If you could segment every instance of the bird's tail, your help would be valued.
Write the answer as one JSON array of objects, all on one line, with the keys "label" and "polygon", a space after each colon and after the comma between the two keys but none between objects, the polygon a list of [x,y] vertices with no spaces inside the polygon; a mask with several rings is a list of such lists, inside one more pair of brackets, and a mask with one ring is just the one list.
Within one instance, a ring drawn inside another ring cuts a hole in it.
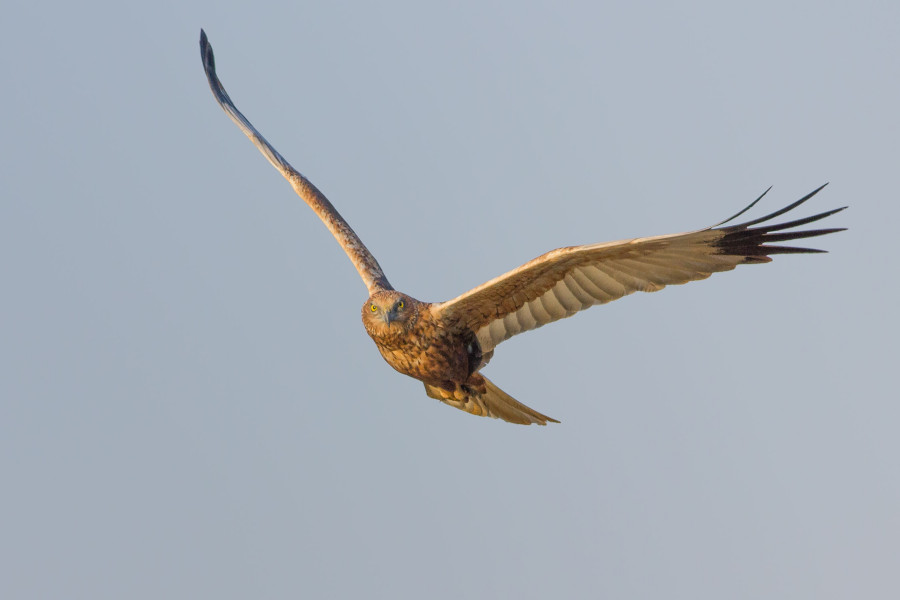
[{"label": "bird's tail", "polygon": [[426,392],[429,397],[437,399],[449,405],[474,415],[501,419],[511,423],[527,425],[533,424],[544,425],[548,422],[558,423],[558,421],[540,413],[519,402],[500,389],[484,376],[474,373],[465,384],[456,384],[453,390],[425,383]]}]

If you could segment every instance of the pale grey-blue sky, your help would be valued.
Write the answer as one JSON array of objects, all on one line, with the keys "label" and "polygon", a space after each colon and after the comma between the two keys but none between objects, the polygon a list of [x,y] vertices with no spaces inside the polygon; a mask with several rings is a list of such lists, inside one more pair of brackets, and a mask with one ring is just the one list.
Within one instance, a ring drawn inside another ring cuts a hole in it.
[{"label": "pale grey-blue sky", "polygon": [[[900,215],[893,178],[900,162],[900,9],[890,3],[633,4],[393,3],[164,3],[136,10],[120,3],[90,2],[79,5],[9,4],[0,28],[4,131],[0,147],[0,350],[1,596],[10,598],[365,597],[894,598],[898,592],[899,416],[892,376],[898,359],[893,227]],[[396,374],[381,361],[357,319],[366,289],[324,227],[215,105],[203,76],[196,42],[202,25],[210,35],[222,80],[238,106],[281,152],[325,192],[375,253],[394,285],[423,300],[445,300],[553,247],[697,228],[727,217],[772,184],[759,216],[831,180],[807,213],[850,204],[833,222],[851,231],[815,241],[830,255],[787,257],[656,294],[631,297],[504,343],[486,373],[520,400],[564,422],[556,427],[523,428],[470,417],[425,397],[421,384]]]}]

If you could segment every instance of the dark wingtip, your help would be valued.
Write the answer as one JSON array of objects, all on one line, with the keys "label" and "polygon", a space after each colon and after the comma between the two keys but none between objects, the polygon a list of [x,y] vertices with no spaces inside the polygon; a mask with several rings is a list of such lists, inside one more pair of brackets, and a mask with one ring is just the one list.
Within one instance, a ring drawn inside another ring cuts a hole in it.
[{"label": "dark wingtip", "polygon": [[846,206],[834,209],[803,218],[775,224],[765,224],[758,227],[752,226],[767,222],[796,208],[810,199],[825,187],[827,182],[786,207],[757,219],[718,229],[725,235],[714,244],[720,248],[721,253],[745,257],[744,263],[768,262],[769,256],[777,254],[822,253],[823,250],[802,247],[782,246],[773,246],[767,244],[792,240],[803,239],[822,236],[847,230],[841,227],[794,231],[788,230],[819,221],[846,209]]},{"label": "dark wingtip", "polygon": [[201,27],[200,44],[201,57],[204,68],[207,72],[215,73],[215,62],[212,47],[205,32]]},{"label": "dark wingtip", "polygon": [[748,211],[752,208],[774,187],[770,185],[766,190],[751,203],[747,206],[737,213],[726,219],[710,227],[713,228],[719,227],[725,224],[730,222],[739,217]]},{"label": "dark wingtip", "polygon": [[798,207],[813,197],[829,184],[825,183],[793,203],[779,210],[759,218],[743,223],[729,227],[728,229],[746,229],[753,225],[768,221],[788,212]]}]

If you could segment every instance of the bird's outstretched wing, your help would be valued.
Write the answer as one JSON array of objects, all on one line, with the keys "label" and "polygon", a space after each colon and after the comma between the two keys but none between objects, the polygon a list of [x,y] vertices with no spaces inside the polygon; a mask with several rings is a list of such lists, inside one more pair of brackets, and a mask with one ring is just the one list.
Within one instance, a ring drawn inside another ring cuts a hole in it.
[{"label": "bird's outstretched wing", "polygon": [[756,204],[765,194],[735,216],[711,227],[691,232],[564,248],[551,251],[452,300],[432,305],[433,316],[450,327],[464,328],[475,332],[483,353],[488,353],[499,343],[515,335],[572,315],[591,306],[612,301],[637,291],[658,291],[667,285],[680,284],[709,277],[712,273],[730,270],[741,264],[770,262],[773,254],[823,252],[823,250],[766,244],[823,235],[844,230],[839,228],[787,231],[825,218],[843,209],[836,209],[789,222],[761,225],[801,205],[821,190],[824,185],[794,203],[769,215],[739,225],[723,226]]},{"label": "bird's outstretched wing", "polygon": [[287,162],[253,126],[235,106],[216,75],[213,51],[205,33],[201,29],[200,48],[203,65],[211,89],[217,101],[231,119],[271,163],[290,183],[299,196],[313,209],[329,229],[355,266],[369,291],[370,295],[377,291],[393,289],[388,282],[379,264],[349,225],[324,195],[307,179]]}]

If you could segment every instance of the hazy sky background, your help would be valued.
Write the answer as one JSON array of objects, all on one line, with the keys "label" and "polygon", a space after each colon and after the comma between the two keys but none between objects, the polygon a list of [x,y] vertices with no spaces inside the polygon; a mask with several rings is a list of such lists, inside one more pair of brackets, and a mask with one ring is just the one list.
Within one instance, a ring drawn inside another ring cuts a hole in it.
[{"label": "hazy sky background", "polygon": [[[895,2],[756,2],[737,9],[722,3],[271,2],[40,3],[5,1],[0,29],[3,131],[0,141],[0,597],[9,599],[308,598],[563,598],[808,599],[900,597],[900,406],[894,380],[898,366],[897,222],[900,217],[900,5]],[[539,429],[472,417],[427,398],[420,383],[396,374],[382,361],[358,320],[366,289],[330,234],[215,104],[202,72],[197,41],[202,26],[210,36],[222,80],[235,102],[281,153],[325,192],[375,253],[394,286],[422,300],[445,300],[555,247],[700,228],[727,217],[774,184],[753,218],[782,207],[827,180],[832,183],[798,216],[850,204],[827,224],[851,230],[814,241],[831,254],[789,257],[653,294],[636,295],[503,343],[486,373],[500,388],[563,423]]]}]

